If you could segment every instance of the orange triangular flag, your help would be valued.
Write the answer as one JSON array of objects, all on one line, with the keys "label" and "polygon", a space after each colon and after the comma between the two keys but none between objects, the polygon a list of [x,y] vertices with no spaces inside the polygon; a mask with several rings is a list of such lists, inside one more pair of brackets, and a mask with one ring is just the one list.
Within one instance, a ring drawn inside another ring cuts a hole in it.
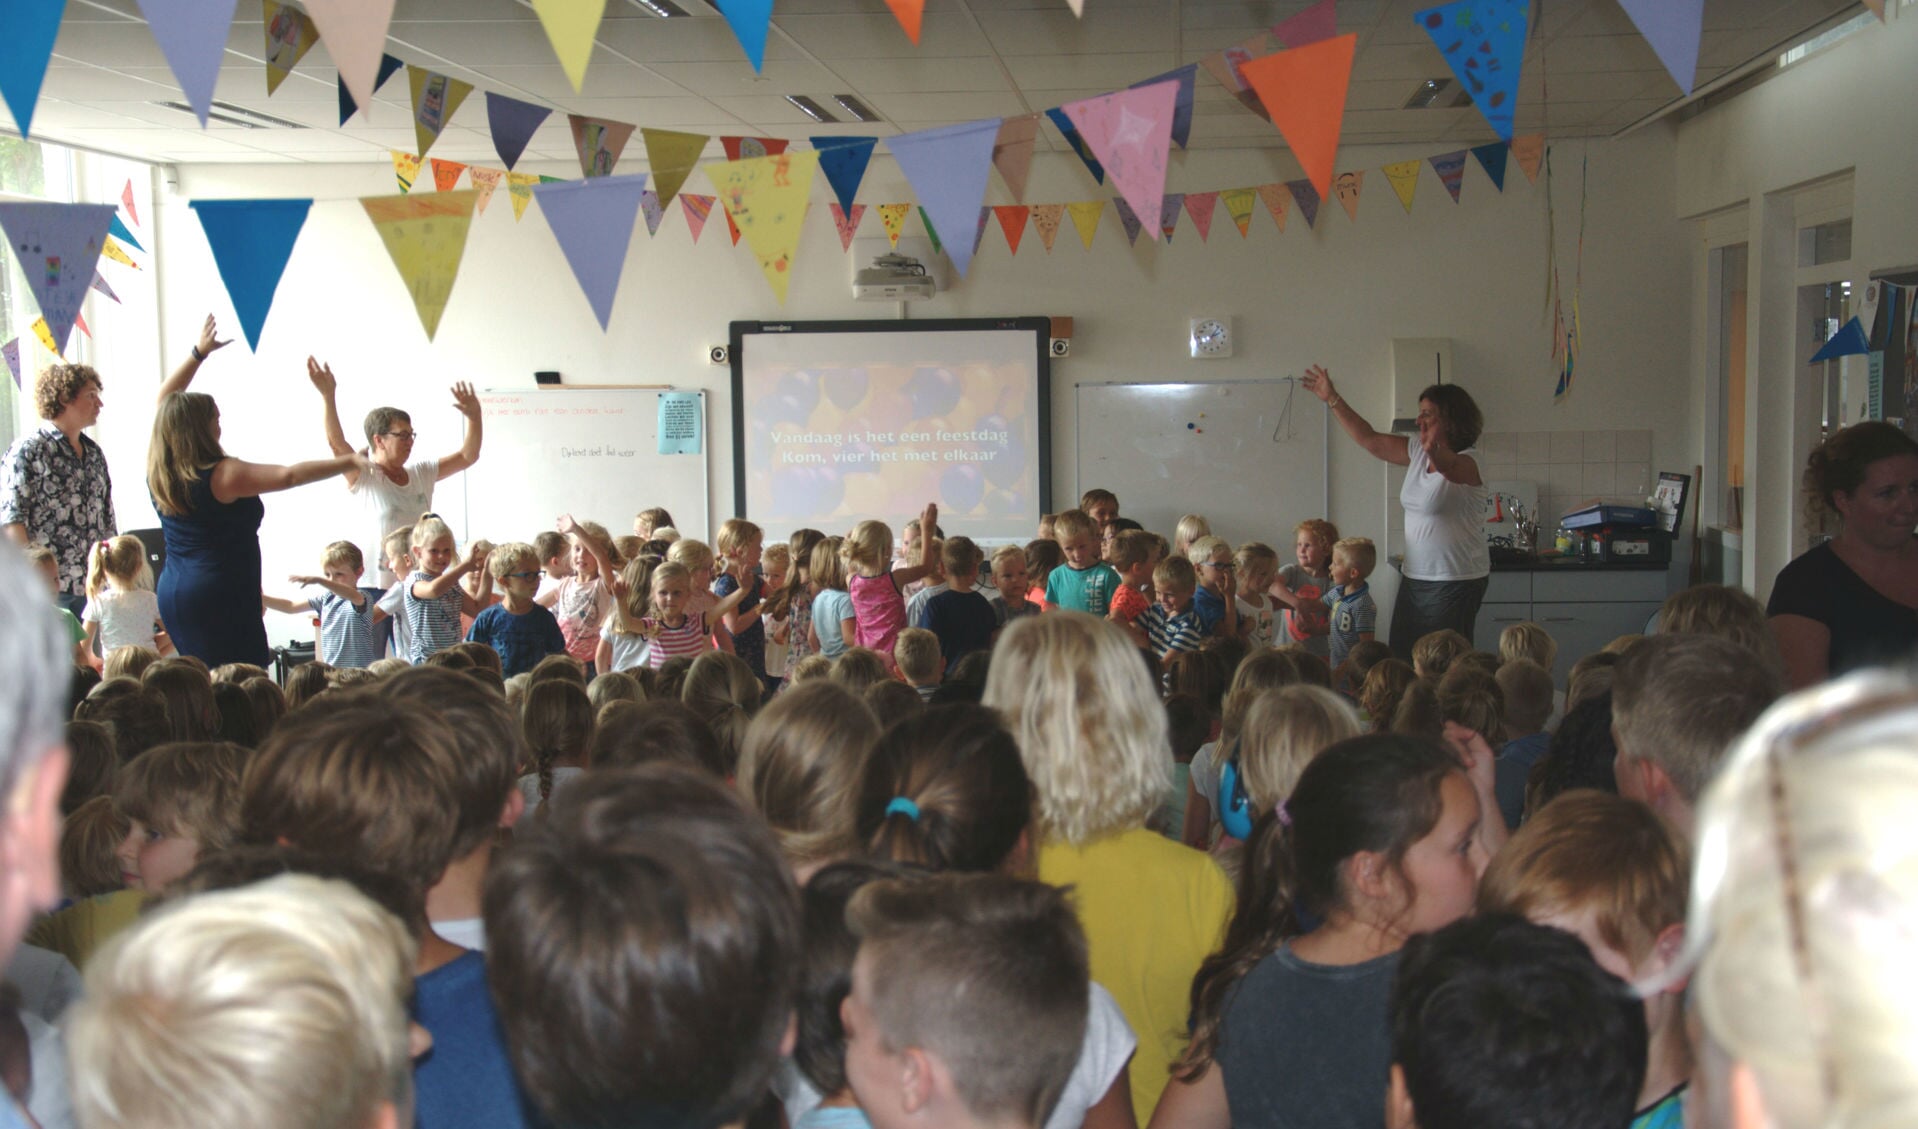
[{"label": "orange triangular flag", "polygon": [[729,208],[725,208],[725,202],[722,196],[721,203],[730,232],[732,243],[736,247],[741,238],[742,232],[733,217]]},{"label": "orange triangular flag", "polygon": [[1352,221],[1356,223],[1356,214],[1364,175],[1363,171],[1340,173],[1335,182],[1335,192],[1338,199]]},{"label": "orange triangular flag", "polygon": [[1321,197],[1330,196],[1343,115],[1358,36],[1349,34],[1245,62],[1239,71],[1252,86]]},{"label": "orange triangular flag", "polygon": [[910,203],[877,204],[877,209],[892,246],[895,250],[906,219],[912,207]]},{"label": "orange triangular flag", "polygon": [[1256,190],[1260,198],[1266,205],[1281,232],[1285,232],[1289,190],[1284,183],[1272,183],[1258,186]]},{"label": "orange triangular flag", "polygon": [[919,45],[924,4],[924,0],[887,0],[887,4],[913,44]]},{"label": "orange triangular flag", "polygon": [[1544,134],[1530,134],[1513,138],[1511,145],[1511,153],[1515,156],[1530,182],[1535,183],[1542,163],[1545,145]]},{"label": "orange triangular flag", "polygon": [[460,176],[469,166],[458,162],[436,158],[429,158],[436,190],[443,192],[453,190]]},{"label": "orange triangular flag", "polygon": [[1022,204],[1013,206],[994,206],[993,211],[999,222],[1011,252],[1016,255],[1031,210]]}]

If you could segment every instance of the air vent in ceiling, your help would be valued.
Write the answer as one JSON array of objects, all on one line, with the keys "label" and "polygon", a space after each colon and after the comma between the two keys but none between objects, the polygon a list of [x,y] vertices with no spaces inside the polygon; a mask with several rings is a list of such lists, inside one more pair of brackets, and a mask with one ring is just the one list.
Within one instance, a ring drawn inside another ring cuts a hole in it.
[{"label": "air vent in ceiling", "polygon": [[858,122],[869,123],[882,121],[881,117],[856,96],[849,94],[842,94],[833,96],[833,101],[849,114]]},{"label": "air vent in ceiling", "polygon": [[[305,129],[310,128],[301,123],[257,112],[229,102],[216,100],[210,103],[209,120],[250,129]],[[197,116],[189,104],[177,101],[156,101],[149,104],[190,115]]]},{"label": "air vent in ceiling", "polygon": [[1470,95],[1461,87],[1457,86],[1451,77],[1434,77],[1421,82],[1402,107],[1409,110],[1426,109],[1448,109],[1469,106],[1471,102]]},{"label": "air vent in ceiling", "polygon": [[685,18],[690,16],[689,12],[671,0],[632,0],[639,8],[658,18]]},{"label": "air vent in ceiling", "polygon": [[829,112],[811,97],[804,95],[788,95],[785,100],[817,123],[836,123],[841,120]]}]

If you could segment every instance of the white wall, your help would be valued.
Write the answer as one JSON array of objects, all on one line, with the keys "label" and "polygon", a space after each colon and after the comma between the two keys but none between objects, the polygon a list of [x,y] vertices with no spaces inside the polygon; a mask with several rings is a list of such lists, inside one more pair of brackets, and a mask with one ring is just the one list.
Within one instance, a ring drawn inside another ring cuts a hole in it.
[{"label": "white wall", "polygon": [[[1183,220],[1174,244],[1128,246],[1110,209],[1089,254],[1067,224],[1049,257],[1033,230],[1013,259],[994,224],[967,280],[911,310],[914,317],[1064,314],[1077,320],[1072,358],[1054,365],[1054,506],[1077,499],[1073,412],[1076,381],[1241,380],[1298,373],[1313,362],[1329,366],[1346,398],[1381,427],[1390,415],[1390,341],[1396,337],[1451,337],[1457,377],[1483,405],[1490,431],[1651,428],[1656,468],[1687,467],[1695,459],[1686,374],[1692,292],[1685,227],[1675,220],[1672,133],[1660,126],[1627,140],[1555,145],[1560,265],[1569,290],[1576,261],[1581,159],[1590,156],[1582,301],[1585,338],[1576,387],[1557,405],[1544,300],[1547,255],[1545,191],[1512,166],[1503,196],[1473,164],[1456,206],[1427,167],[1412,216],[1403,211],[1377,166],[1433,150],[1346,148],[1340,167],[1370,169],[1356,225],[1332,202],[1310,232],[1295,213],[1282,236],[1261,208],[1245,241],[1220,208],[1208,244]],[[220,397],[228,450],[245,458],[285,461],[323,453],[316,399],[301,368],[309,351],[333,362],[349,423],[377,402],[409,408],[428,451],[456,448],[459,426],[444,388],[455,379],[493,387],[530,384],[534,370],[558,369],[574,381],[664,382],[713,392],[709,450],[715,515],[730,513],[732,489],[728,372],[704,360],[734,319],[887,318],[893,307],[855,303],[820,179],[787,306],[778,307],[746,247],[732,248],[719,214],[696,247],[675,207],[654,239],[637,229],[609,331],[602,334],[534,205],[516,226],[504,191],[478,221],[436,343],[429,344],[357,197],[395,190],[384,166],[196,166],[179,169],[177,187],[159,192],[160,275],[166,357],[184,355],[205,309],[237,328],[187,199],[310,195],[318,199],[289,266],[256,358],[238,343],[208,365],[199,387]],[[270,501],[262,539],[269,577],[308,567],[321,543],[348,530],[342,487],[330,482]],[[1335,436],[1330,471],[1333,518],[1346,533],[1386,539],[1385,479],[1379,464]],[[1171,189],[1229,187],[1298,176],[1288,159],[1263,152],[1200,151],[1175,156]],[[120,474],[121,525],[145,525],[148,509],[138,478],[150,408],[125,402],[102,436]],[[1241,346],[1231,361],[1195,363],[1184,356],[1188,317],[1232,314]],[[1057,202],[1102,194],[1068,155],[1036,162],[1026,199]],[[865,202],[911,198],[895,166],[881,156],[860,193]],[[1284,513],[1264,535],[1282,545],[1300,514]],[[1389,608],[1393,578],[1384,574],[1380,602]],[[593,515],[622,528],[631,515]],[[552,515],[528,515],[529,533]],[[1204,483],[1190,484],[1201,511]]]}]

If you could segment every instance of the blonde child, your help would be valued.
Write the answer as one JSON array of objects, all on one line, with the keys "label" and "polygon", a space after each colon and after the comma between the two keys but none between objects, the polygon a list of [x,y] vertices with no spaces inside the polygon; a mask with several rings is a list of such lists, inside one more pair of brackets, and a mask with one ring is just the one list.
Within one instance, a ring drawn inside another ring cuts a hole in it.
[{"label": "blonde child", "polygon": [[789,605],[781,605],[776,615],[773,599],[785,591],[791,572],[792,553],[788,543],[778,542],[764,548],[762,555],[763,586],[766,596],[761,610],[762,622],[766,625],[765,676],[769,689],[775,689],[784,678],[789,663],[791,622]]},{"label": "blonde child", "polygon": [[1100,559],[1101,545],[1099,530],[1087,514],[1075,509],[1059,514],[1055,524],[1059,548],[1065,559],[1064,565],[1051,570],[1044,582],[1046,602],[1062,610],[1080,611],[1101,618],[1107,615],[1113,595],[1120,586],[1120,576],[1114,568]]},{"label": "blonde child", "polygon": [[1189,559],[1188,551],[1193,542],[1212,534],[1208,521],[1204,516],[1195,514],[1185,514],[1178,519],[1170,555]]},{"label": "blonde child", "polygon": [[1150,649],[1167,668],[1175,654],[1198,651],[1205,637],[1203,625],[1192,607],[1194,592],[1197,584],[1195,571],[1189,561],[1181,557],[1171,557],[1159,563],[1152,575],[1158,601],[1141,615],[1138,622],[1144,628]]},{"label": "blonde child", "polygon": [[[1508,626],[1501,630],[1498,641],[1498,655],[1501,665],[1520,659],[1529,660],[1545,670],[1548,675],[1554,675],[1554,667],[1558,648],[1556,642],[1542,626],[1534,622],[1525,621]],[[1549,732],[1555,731],[1567,708],[1565,692],[1554,689],[1552,709],[1544,728]]]},{"label": "blonde child", "polygon": [[744,589],[739,589],[722,599],[712,592],[718,558],[712,547],[697,539],[679,538],[670,545],[666,560],[683,565],[688,571],[692,588],[686,613],[703,617],[713,637],[713,646],[729,653],[734,650],[734,642],[725,625],[725,618],[744,597]]},{"label": "blonde child", "polygon": [[1152,603],[1147,591],[1151,588],[1153,571],[1157,564],[1156,537],[1144,531],[1134,530],[1120,533],[1112,545],[1109,562],[1118,573],[1122,584],[1114,591],[1106,616],[1131,634],[1137,644],[1145,645],[1144,632],[1137,622]]},{"label": "blonde child", "polygon": [[411,543],[412,527],[408,525],[388,534],[381,543],[381,558],[385,571],[400,578],[380,598],[377,606],[391,626],[390,636],[382,630],[382,639],[390,644],[387,654],[406,662],[412,646],[412,632],[405,610],[405,593],[409,585],[407,579],[412,570]]},{"label": "blonde child", "polygon": [[1196,571],[1197,583],[1193,600],[1193,609],[1199,617],[1206,635],[1236,638],[1239,634],[1236,569],[1231,546],[1220,537],[1206,535],[1188,544],[1187,554]]},{"label": "blonde child", "polygon": [[102,654],[127,645],[151,646],[162,655],[172,651],[164,629],[143,542],[128,534],[96,543],[88,553],[87,602],[83,615],[89,661],[98,669],[98,662],[91,657],[97,643]]},{"label": "blonde child", "polygon": [[814,653],[830,661],[838,659],[850,645],[856,630],[854,610],[847,588],[843,539],[837,537],[825,537],[815,547],[810,558],[809,577],[812,600],[809,644]]},{"label": "blonde child", "polygon": [[[776,670],[781,678],[790,679],[799,663],[816,652],[812,626],[813,597],[811,583],[811,561],[815,549],[825,538],[819,530],[801,529],[794,533],[787,544],[789,565],[783,584],[770,586],[766,615],[784,622],[786,662]],[[769,551],[768,561],[775,559]]]},{"label": "blonde child", "polygon": [[427,513],[411,526],[411,554],[414,567],[404,581],[404,606],[411,638],[407,659],[415,665],[462,640],[462,615],[476,615],[492,601],[491,578],[483,567],[493,545],[481,539],[470,544],[464,557],[459,557],[451,528],[436,514]]},{"label": "blonde child", "polygon": [[[922,523],[920,517],[908,520],[902,528],[898,544],[893,549],[892,567],[898,569],[911,567],[916,560],[926,559],[938,561],[938,545],[929,546],[923,559],[919,552]],[[904,585],[902,591],[908,599],[934,581],[928,577]],[[929,535],[934,538],[943,539],[944,533],[934,524]]]},{"label": "blonde child", "polygon": [[703,613],[688,611],[695,591],[693,573],[684,564],[669,560],[658,565],[652,572],[649,604],[642,628],[650,641],[646,658],[649,667],[656,670],[675,658],[691,659],[712,649],[712,631]]},{"label": "blonde child", "polygon": [[264,608],[289,614],[316,615],[320,619],[320,660],[337,668],[365,668],[381,657],[381,641],[374,627],[387,617],[377,606],[383,590],[359,586],[364,573],[364,559],[357,545],[347,541],[335,541],[324,549],[320,576],[291,576],[290,583],[323,589],[323,593],[303,599],[261,595]]},{"label": "blonde child", "polygon": [[906,628],[899,633],[893,652],[895,664],[906,684],[914,690],[922,701],[929,700],[938,689],[947,665],[943,655],[940,640],[933,631],[922,628]]},{"label": "blonde child", "polygon": [[[849,567],[848,588],[855,614],[855,644],[877,651],[889,661],[899,632],[906,626],[904,587],[932,572],[931,537],[919,538],[918,563],[908,568],[888,568],[892,546],[892,532],[884,522],[869,520],[856,524],[844,547]],[[937,505],[929,503],[920,519],[922,529],[935,530],[937,525]]]},{"label": "blonde child", "polygon": [[1373,639],[1376,628],[1376,606],[1370,594],[1367,579],[1376,566],[1376,549],[1371,539],[1354,537],[1339,540],[1334,547],[1331,564],[1332,589],[1321,598],[1327,609],[1329,653],[1328,660],[1333,668],[1343,664],[1352,648],[1360,642]]},{"label": "blonde child", "polygon": [[745,661],[762,683],[768,680],[766,657],[767,634],[763,616],[763,603],[767,589],[758,573],[763,555],[763,532],[757,524],[742,518],[732,518],[721,524],[716,536],[718,566],[716,574],[709,582],[711,593],[716,597],[739,596],[732,608],[722,614],[721,621],[732,641],[732,651]]},{"label": "blonde child", "polygon": [[1031,591],[1030,574],[1027,569],[1025,549],[1015,544],[1006,544],[996,549],[991,556],[991,574],[992,590],[986,594],[993,607],[997,623],[1002,627],[1014,620],[1040,611],[1039,606],[1030,599]]},{"label": "blonde child", "polygon": [[1037,530],[1037,539],[1045,541],[1056,541],[1056,522],[1058,515],[1053,513],[1048,513],[1041,516]]},{"label": "blonde child", "polygon": [[1267,591],[1285,608],[1281,628],[1281,641],[1303,645],[1312,653],[1325,657],[1329,655],[1328,628],[1321,601],[1324,593],[1332,587],[1329,569],[1333,547],[1340,538],[1336,526],[1323,519],[1306,519],[1295,527],[1295,564],[1283,566]]},{"label": "blonde child", "polygon": [[940,551],[947,582],[946,590],[933,596],[927,601],[921,625],[936,635],[947,669],[956,666],[968,653],[989,651],[999,627],[998,617],[989,599],[976,588],[984,554],[970,538],[959,536],[945,540]]},{"label": "blonde child", "polygon": [[644,625],[650,603],[652,574],[658,566],[655,561],[641,557],[628,562],[620,574],[613,609],[602,628],[600,641],[596,650],[594,664],[600,673],[652,669],[649,657],[651,641]]},{"label": "blonde child", "polygon": [[572,573],[543,598],[543,604],[557,619],[566,642],[566,653],[585,664],[593,663],[597,651],[601,626],[612,609],[613,597],[611,578],[622,564],[609,532],[597,523],[577,521],[569,514],[559,517],[556,529],[570,541]]},{"label": "blonde child", "polygon": [[639,512],[634,519],[633,533],[644,541],[657,538],[661,530],[673,527],[675,523],[670,513],[664,507],[651,507]]},{"label": "blonde child", "polygon": [[502,678],[531,671],[547,655],[569,652],[561,625],[551,611],[535,602],[540,572],[536,547],[528,543],[510,542],[495,548],[487,562],[488,572],[502,594],[502,602],[482,610],[474,619],[466,640],[485,644],[498,654]]},{"label": "blonde child", "polygon": [[1240,546],[1235,556],[1237,593],[1235,598],[1241,633],[1250,648],[1274,647],[1278,642],[1275,631],[1275,600],[1267,592],[1279,573],[1279,559],[1275,550],[1261,542],[1248,542]]}]

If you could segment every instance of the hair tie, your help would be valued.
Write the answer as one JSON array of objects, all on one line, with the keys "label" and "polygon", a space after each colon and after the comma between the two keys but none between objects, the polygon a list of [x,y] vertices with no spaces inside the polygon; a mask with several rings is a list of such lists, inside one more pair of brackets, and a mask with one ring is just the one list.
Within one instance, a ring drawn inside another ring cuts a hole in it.
[{"label": "hair tie", "polygon": [[1293,822],[1287,807],[1283,801],[1276,805],[1274,810],[1277,820],[1282,827],[1290,828]]},{"label": "hair tie", "polygon": [[885,813],[888,817],[894,814],[904,814],[916,824],[919,820],[921,813],[917,804],[904,796],[894,796],[887,805]]}]

